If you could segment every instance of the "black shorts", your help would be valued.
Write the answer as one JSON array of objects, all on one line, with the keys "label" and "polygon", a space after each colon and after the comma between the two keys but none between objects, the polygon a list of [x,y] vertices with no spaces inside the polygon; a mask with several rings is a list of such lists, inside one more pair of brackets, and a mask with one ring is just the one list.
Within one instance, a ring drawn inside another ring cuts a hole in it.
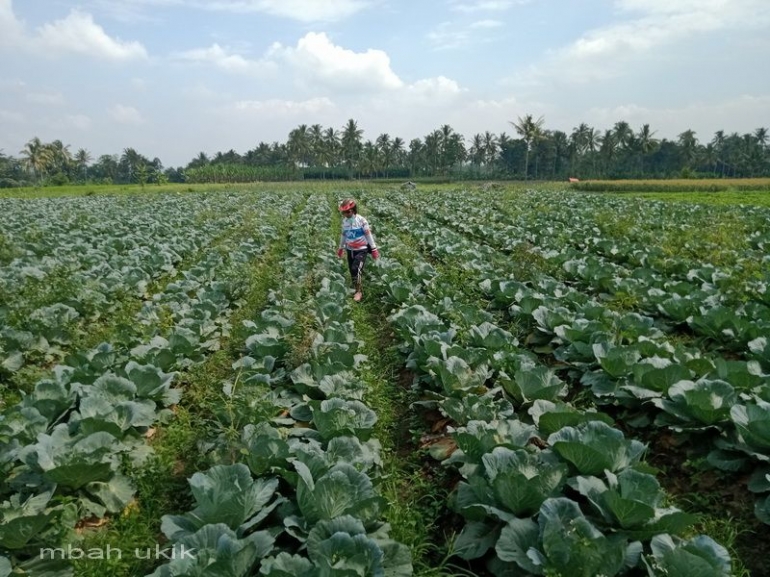
[{"label": "black shorts", "polygon": [[364,266],[369,252],[368,249],[353,251],[347,249],[347,257],[348,265],[352,281],[358,287],[361,283]]}]

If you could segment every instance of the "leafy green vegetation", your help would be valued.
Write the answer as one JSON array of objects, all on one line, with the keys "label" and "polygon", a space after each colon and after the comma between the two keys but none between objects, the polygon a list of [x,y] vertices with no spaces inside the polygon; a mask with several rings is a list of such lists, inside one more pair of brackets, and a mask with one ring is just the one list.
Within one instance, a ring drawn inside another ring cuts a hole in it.
[{"label": "leafy green vegetation", "polygon": [[[695,565],[706,575],[750,574],[758,571],[756,550],[768,534],[770,485],[767,481],[770,304],[765,250],[770,243],[767,209],[757,206],[710,206],[517,187],[343,188],[323,184],[305,189],[57,199],[4,200],[5,251],[14,255],[0,277],[0,287],[11,297],[0,316],[0,360],[6,393],[0,415],[1,568],[53,575],[172,575],[215,566],[215,574],[316,575],[335,567],[363,574],[423,575],[630,574]],[[345,266],[333,253],[338,233],[337,202],[353,194],[372,223],[383,257],[367,265],[364,302],[353,303]],[[123,557],[36,560],[36,550],[74,546],[86,551],[123,550]],[[193,548],[196,556],[167,558]],[[25,227],[31,213],[41,225]]]},{"label": "leafy green vegetation", "polygon": [[770,191],[770,181],[766,178],[744,178],[740,179],[695,179],[651,180],[626,180],[604,181],[590,180],[570,183],[570,188],[577,191],[588,192],[636,193],[691,193],[700,194],[704,198],[709,198],[705,193],[761,193]]}]

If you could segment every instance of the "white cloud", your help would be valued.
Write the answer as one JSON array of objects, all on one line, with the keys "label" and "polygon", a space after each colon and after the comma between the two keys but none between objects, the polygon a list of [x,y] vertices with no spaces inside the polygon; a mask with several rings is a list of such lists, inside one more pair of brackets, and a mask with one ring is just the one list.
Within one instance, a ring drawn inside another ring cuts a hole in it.
[{"label": "white cloud", "polygon": [[222,47],[216,43],[207,48],[194,49],[174,54],[173,58],[195,63],[205,63],[210,64],[225,71],[235,73],[258,73],[272,67],[271,63],[258,60],[251,60],[241,55],[232,53],[226,48]]},{"label": "white cloud", "polygon": [[469,26],[472,29],[489,29],[498,28],[504,26],[504,22],[498,20],[486,19],[471,23]]},{"label": "white cloud", "polygon": [[61,53],[75,53],[110,60],[127,60],[148,57],[145,48],[138,42],[126,42],[110,37],[101,26],[96,23],[91,15],[76,9],[71,11],[68,16],[63,19],[44,24],[37,29],[35,36],[26,32],[24,24],[15,15],[11,0],[0,0],[0,46],[10,47],[14,50],[24,50],[43,54],[47,56],[57,56]]},{"label": "white cloud", "polygon": [[6,110],[0,109],[0,119],[4,122],[17,123],[19,124],[25,122],[25,118],[23,114],[13,111]]},{"label": "white cloud", "polygon": [[448,22],[442,22],[426,35],[428,40],[435,49],[439,50],[460,48],[468,44],[470,40],[470,32],[466,29],[459,29],[453,26],[453,24]]},{"label": "white cloud", "polygon": [[110,37],[101,26],[95,23],[91,15],[74,9],[65,19],[45,24],[38,29],[36,44],[49,51],[61,51],[72,52],[112,60],[128,60],[138,58],[142,59],[148,56],[144,47],[138,42],[124,42]]},{"label": "white cloud", "polygon": [[518,104],[518,100],[514,97],[506,98],[499,100],[477,100],[471,103],[470,108],[483,111],[486,110],[498,111],[503,110],[510,111]]},{"label": "white cloud", "polygon": [[763,0],[616,0],[615,4],[620,10],[660,16],[681,15],[688,14],[697,19],[707,15],[711,17],[718,17],[726,24],[739,22],[746,23],[756,22],[757,17],[766,18],[770,12],[767,3]]},{"label": "white cloud", "polygon": [[326,111],[332,110],[336,107],[329,98],[323,97],[318,98],[314,98],[303,101],[296,101],[275,99],[261,100],[244,100],[236,102],[233,107],[236,111],[246,113],[253,113],[270,117],[277,116],[291,116],[322,113]]},{"label": "white cloud", "polygon": [[738,97],[716,102],[697,102],[681,107],[661,108],[649,107],[633,103],[603,108],[590,108],[582,117],[587,122],[603,129],[612,127],[618,120],[625,120],[636,130],[644,124],[650,124],[660,138],[675,139],[678,134],[689,129],[696,129],[698,139],[703,143],[710,141],[717,130],[736,131],[740,133],[751,132],[758,127],[757,119],[770,119],[770,96],[743,95]]},{"label": "white cloud", "polygon": [[117,122],[121,124],[132,125],[136,125],[143,124],[145,121],[141,113],[136,108],[120,104],[116,104],[108,110],[109,115]]},{"label": "white cloud", "polygon": [[643,52],[675,42],[697,34],[727,29],[763,26],[770,23],[770,3],[763,0],[617,0],[616,5],[623,11],[634,13],[636,17],[605,27],[590,31],[562,52],[566,58],[587,59],[598,57],[614,57]]},{"label": "white cloud", "polygon": [[465,92],[456,81],[440,76],[441,77],[420,80],[405,88],[405,96],[412,101],[420,101],[435,104],[445,101],[451,100]]},{"label": "white cloud", "polygon": [[348,100],[361,95],[390,102],[397,101],[432,101],[451,98],[464,91],[457,82],[443,76],[421,79],[409,84],[399,77],[392,68],[388,54],[382,50],[368,49],[363,52],[356,52],[336,45],[323,33],[310,32],[300,39],[295,47],[285,47],[279,44],[273,45],[266,58],[280,64],[285,72],[293,71],[297,83],[314,93],[321,89],[327,89],[336,97]]},{"label": "white cloud", "polygon": [[17,19],[14,13],[11,0],[0,0],[0,45],[15,46],[19,44],[23,39],[24,35],[24,26],[22,22]]},{"label": "white cloud", "polygon": [[23,80],[17,79],[4,79],[0,78],[0,90],[10,90],[18,92],[25,88],[27,85]]},{"label": "white cloud", "polygon": [[190,5],[190,0],[81,0],[80,4],[86,1],[97,9],[100,14],[105,14],[110,18],[117,21],[134,24],[139,23],[156,22],[157,20],[155,7],[176,6],[183,8]]},{"label": "white cloud", "polygon": [[705,13],[695,14],[671,13],[664,17],[650,16],[592,31],[582,37],[564,51],[564,57],[580,60],[609,57],[616,58],[641,53],[699,32],[707,32],[717,30],[725,26],[716,15]]},{"label": "white cloud", "polygon": [[504,27],[504,22],[492,19],[485,19],[466,23],[443,22],[437,25],[427,35],[427,39],[435,50],[459,49],[474,44],[486,43],[496,40],[495,36],[490,35],[490,31]]},{"label": "white cloud", "polygon": [[508,10],[517,5],[523,5],[528,3],[532,0],[450,0],[450,9],[457,12],[465,13],[488,12],[499,12]]},{"label": "white cloud", "polygon": [[215,0],[197,5],[210,9],[240,12],[261,12],[306,23],[317,22],[335,22],[349,17],[358,12],[376,3],[371,0]]},{"label": "white cloud", "polygon": [[185,87],[181,92],[180,97],[189,102],[193,102],[198,106],[202,105],[207,107],[212,103],[219,103],[226,102],[232,99],[232,95],[223,91],[221,87],[215,87],[208,83],[199,83]]},{"label": "white cloud", "polygon": [[550,51],[541,62],[530,65],[527,70],[520,71],[507,80],[508,84],[521,87],[541,85],[548,82],[565,83],[586,83],[636,73],[640,64],[650,62],[659,67],[659,60],[665,61],[666,51],[685,42],[692,44],[695,38],[735,30],[749,30],[770,25],[770,3],[765,0],[615,0],[616,23],[586,31],[571,44]]},{"label": "white cloud", "polygon": [[333,44],[325,33],[310,32],[300,39],[295,47],[285,47],[276,43],[269,52],[269,57],[287,62],[299,72],[299,78],[305,83],[317,83],[331,88],[361,92],[398,89],[404,86],[404,82],[392,70],[389,56],[383,50],[369,49],[362,53],[358,53]]},{"label": "white cloud", "polygon": [[91,118],[86,115],[80,114],[76,114],[72,115],[67,115],[65,118],[65,124],[74,128],[82,131],[86,131],[90,129],[92,125]]},{"label": "white cloud", "polygon": [[63,94],[56,92],[54,93],[28,93],[26,96],[27,101],[37,104],[52,106],[53,105],[62,105],[65,101]]},{"label": "white cloud", "polygon": [[382,3],[384,0],[129,0],[84,0],[116,20],[133,23],[151,21],[156,19],[153,8],[160,7],[178,7],[182,9],[196,9],[244,14],[253,13],[261,13],[306,23],[328,23],[335,22],[351,17],[357,13]]}]

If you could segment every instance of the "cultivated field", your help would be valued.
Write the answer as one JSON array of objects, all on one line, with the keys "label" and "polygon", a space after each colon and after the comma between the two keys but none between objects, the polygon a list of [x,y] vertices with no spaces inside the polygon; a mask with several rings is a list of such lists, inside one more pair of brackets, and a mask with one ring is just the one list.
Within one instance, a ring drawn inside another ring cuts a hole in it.
[{"label": "cultivated field", "polygon": [[[631,191],[620,195],[494,184],[401,186],[297,183],[207,190],[132,191],[71,197],[0,200],[0,575],[69,576],[562,575],[765,575],[770,543],[770,215],[762,193],[722,192],[717,203],[654,200]],[[334,255],[339,233],[338,200],[352,194],[369,220],[383,257],[367,264],[364,302],[353,303],[344,264]]]}]

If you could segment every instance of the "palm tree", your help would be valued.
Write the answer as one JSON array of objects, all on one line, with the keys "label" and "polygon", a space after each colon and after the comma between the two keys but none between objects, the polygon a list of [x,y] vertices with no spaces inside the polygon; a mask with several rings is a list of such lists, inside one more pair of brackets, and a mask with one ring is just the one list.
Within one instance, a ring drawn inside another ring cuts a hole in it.
[{"label": "palm tree", "polygon": [[763,148],[767,147],[768,139],[768,129],[764,127],[761,127],[754,130],[754,136],[758,144]]},{"label": "palm tree", "polygon": [[231,148],[225,153],[220,155],[219,161],[224,164],[233,165],[242,163],[242,157],[235,150]]},{"label": "palm tree", "polygon": [[[149,174],[148,181],[153,182],[160,185],[163,180],[165,176],[163,170],[163,166],[162,162],[159,157],[154,157],[152,161],[146,164]],[[240,160],[240,155],[236,154]]]},{"label": "palm tree", "polygon": [[586,123],[581,123],[578,127],[574,128],[569,137],[569,144],[570,158],[576,172],[578,172],[583,163],[582,160],[586,153],[588,137],[589,127]]},{"label": "palm tree", "polygon": [[74,159],[78,168],[82,170],[84,183],[87,181],[87,172],[88,164],[91,162],[92,158],[90,154],[86,149],[80,148],[75,155]]},{"label": "palm tree", "polygon": [[389,134],[383,133],[377,137],[375,144],[381,159],[385,175],[386,179],[389,174],[389,169],[393,163],[394,157],[391,140]]},{"label": "palm tree", "polygon": [[768,128],[759,128],[755,130],[754,134],[762,150],[762,159],[761,163],[764,176],[770,175],[770,146],[768,143]]},{"label": "palm tree", "polygon": [[735,177],[740,164],[742,163],[742,137],[736,132],[734,132],[725,137],[722,156],[723,168],[723,175],[724,173],[724,168],[728,168],[732,172],[728,176]]},{"label": "palm tree", "polygon": [[[725,145],[726,139],[725,134],[723,130],[718,130],[715,134],[711,142],[714,148],[717,157],[717,161],[721,166],[721,176],[724,177],[725,166],[724,157]],[[716,165],[713,171],[716,172]]]},{"label": "palm tree", "polygon": [[633,132],[630,126],[627,122],[621,120],[615,123],[614,127],[614,131],[615,141],[617,145],[622,148],[627,148],[629,141],[633,136]]},{"label": "palm tree", "polygon": [[501,132],[497,137],[497,150],[496,163],[499,171],[506,174],[512,171],[508,165],[506,154],[513,146],[513,140],[505,132]]},{"label": "palm tree", "polygon": [[391,149],[393,156],[393,162],[395,166],[399,167],[403,167],[405,163],[405,154],[404,143],[403,139],[399,137],[395,137],[391,145]]},{"label": "palm tree", "polygon": [[331,168],[335,167],[339,164],[341,147],[338,134],[331,126],[322,133],[321,150],[320,160],[323,166]]},{"label": "palm tree", "polygon": [[274,141],[270,146],[270,152],[271,164],[274,166],[278,166],[293,167],[290,154],[287,145]]},{"label": "palm tree", "polygon": [[20,152],[22,159],[22,164],[26,169],[32,173],[35,180],[39,181],[40,176],[47,168],[51,160],[51,154],[49,149],[42,143],[38,137],[33,137]]},{"label": "palm tree", "polygon": [[767,174],[767,168],[770,167],[770,149],[768,146],[768,128],[761,127],[754,130],[754,137],[757,144],[757,168],[762,174]]},{"label": "palm tree", "polygon": [[127,178],[128,182],[133,182],[137,170],[143,163],[143,158],[134,148],[125,148],[120,159],[120,164],[125,165],[127,172]]},{"label": "palm tree", "polygon": [[355,120],[349,119],[342,131],[340,140],[344,162],[351,171],[357,165],[362,147],[361,138],[362,140],[363,130],[359,129]]},{"label": "palm tree", "polygon": [[471,146],[468,152],[468,157],[471,162],[476,168],[480,168],[485,159],[485,152],[482,134],[478,133],[471,138]]},{"label": "palm tree", "polygon": [[552,171],[552,176],[555,180],[561,169],[561,159],[567,157],[569,148],[569,141],[566,133],[562,131],[556,130],[549,135],[554,148],[554,161]]},{"label": "palm tree", "polygon": [[312,144],[311,135],[306,124],[302,124],[290,132],[288,138],[286,145],[288,149],[295,166],[301,166],[305,167],[309,166],[312,148]]},{"label": "palm tree", "polygon": [[746,173],[751,177],[755,177],[760,170],[764,159],[764,147],[758,139],[755,132],[754,134],[747,133],[742,136],[742,158],[746,167]]},{"label": "palm tree", "polygon": [[716,176],[717,165],[719,161],[719,156],[715,145],[713,142],[710,142],[702,149],[701,154],[701,161],[705,164],[712,167],[712,176]]},{"label": "palm tree", "polygon": [[493,164],[497,156],[498,148],[498,142],[497,138],[493,133],[486,131],[483,137],[483,142],[484,164],[490,166]]},{"label": "palm tree", "polygon": [[272,159],[270,145],[262,141],[261,140],[255,148],[246,153],[245,160],[248,165],[257,166],[270,166],[272,163]]},{"label": "palm tree", "polygon": [[640,172],[643,177],[644,169],[644,157],[654,151],[658,147],[659,141],[652,136],[656,133],[650,131],[650,124],[644,124],[641,129],[638,135],[640,166]]},{"label": "palm tree", "polygon": [[692,168],[692,165],[697,155],[698,147],[698,142],[696,137],[696,133],[692,130],[689,129],[678,135],[678,142],[683,160],[686,168]]},{"label": "palm tree", "polygon": [[441,164],[441,135],[440,131],[436,130],[425,137],[424,142],[424,158],[429,174],[434,175],[438,173],[438,170]]},{"label": "palm tree", "polygon": [[210,164],[210,160],[206,153],[201,151],[194,159],[189,162],[186,168],[189,169],[195,168],[199,168]]},{"label": "palm tree", "polygon": [[366,174],[372,178],[376,177],[376,174],[380,168],[382,161],[380,153],[375,144],[371,140],[367,140],[362,147],[362,152],[360,162],[360,172]]},{"label": "palm tree", "polygon": [[603,162],[605,175],[606,175],[607,169],[611,166],[617,155],[618,142],[617,139],[617,132],[612,130],[605,130],[604,134],[600,137],[600,146],[599,153]]},{"label": "palm tree", "polygon": [[320,157],[322,156],[323,148],[323,127],[319,124],[316,123],[311,126],[309,130],[310,149],[311,157],[310,162],[311,166],[318,166],[320,163]]},{"label": "palm tree", "polygon": [[72,161],[72,155],[69,149],[69,145],[64,145],[61,140],[56,139],[46,146],[50,149],[51,162],[53,170],[65,174],[69,172],[70,165]]},{"label": "palm tree", "polygon": [[527,114],[523,118],[519,117],[516,122],[510,122],[517,132],[522,138],[526,145],[524,179],[528,179],[529,157],[533,143],[541,136],[544,120],[543,115],[536,120],[531,114]]},{"label": "palm tree", "polygon": [[95,174],[95,178],[99,178],[108,180],[113,184],[117,182],[119,166],[119,162],[116,155],[101,155],[92,169],[92,174]]},{"label": "palm tree", "polygon": [[424,155],[424,145],[421,139],[417,138],[410,141],[409,150],[407,154],[407,160],[411,176],[416,176],[423,166],[422,164]]},{"label": "palm tree", "polygon": [[466,153],[462,135],[458,134],[449,124],[444,124],[438,132],[440,165],[442,172],[447,173],[451,167],[465,159]]}]

